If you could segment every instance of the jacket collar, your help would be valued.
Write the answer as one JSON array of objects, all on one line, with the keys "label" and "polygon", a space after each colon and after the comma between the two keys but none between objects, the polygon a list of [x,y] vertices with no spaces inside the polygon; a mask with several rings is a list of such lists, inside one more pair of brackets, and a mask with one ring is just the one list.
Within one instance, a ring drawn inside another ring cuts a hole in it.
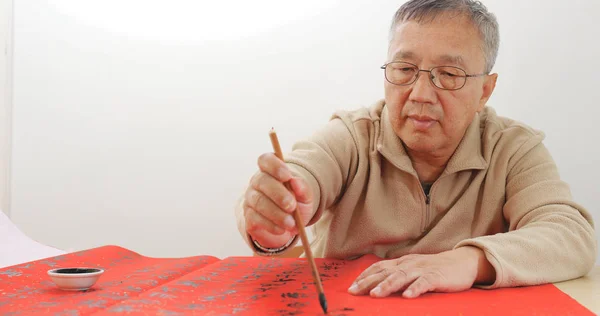
[{"label": "jacket collar", "polygon": [[[481,132],[480,125],[482,121],[478,112],[471,123],[468,127],[463,138],[449,161],[442,175],[455,173],[466,170],[482,170],[487,168],[487,163],[482,155]],[[381,113],[379,138],[377,140],[377,148],[379,152],[395,166],[401,170],[411,174],[418,178],[417,174],[413,167],[412,162],[405,149],[403,142],[395,133],[389,118],[388,107],[384,106]]]}]

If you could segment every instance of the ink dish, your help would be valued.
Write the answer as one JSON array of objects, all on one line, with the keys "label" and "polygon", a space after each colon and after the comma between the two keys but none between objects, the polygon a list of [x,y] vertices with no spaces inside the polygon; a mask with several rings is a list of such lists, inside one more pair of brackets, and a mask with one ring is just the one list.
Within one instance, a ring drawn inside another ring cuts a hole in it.
[{"label": "ink dish", "polygon": [[61,268],[49,270],[48,273],[51,279],[60,289],[70,291],[81,291],[86,290],[92,287],[104,272],[104,270],[99,268],[93,268],[78,267],[74,268]]}]

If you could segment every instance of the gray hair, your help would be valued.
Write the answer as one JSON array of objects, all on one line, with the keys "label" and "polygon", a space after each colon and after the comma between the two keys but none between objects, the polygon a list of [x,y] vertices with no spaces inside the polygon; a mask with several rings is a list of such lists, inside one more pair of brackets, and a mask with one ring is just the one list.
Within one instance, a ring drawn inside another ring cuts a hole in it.
[{"label": "gray hair", "polygon": [[394,33],[398,24],[408,21],[415,21],[419,23],[424,23],[433,21],[437,16],[443,13],[453,12],[459,14],[465,14],[473,23],[479,32],[483,43],[483,49],[485,61],[485,72],[490,73],[495,63],[499,48],[500,39],[498,23],[494,14],[488,11],[486,7],[479,1],[471,0],[410,0],[402,5],[397,11],[394,16],[390,31],[390,36],[389,41],[393,40]]}]

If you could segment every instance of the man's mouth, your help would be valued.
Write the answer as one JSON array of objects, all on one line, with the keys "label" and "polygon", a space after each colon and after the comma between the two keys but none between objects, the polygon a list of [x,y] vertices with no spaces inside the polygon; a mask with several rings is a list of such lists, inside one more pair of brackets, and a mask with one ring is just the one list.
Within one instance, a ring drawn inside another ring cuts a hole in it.
[{"label": "man's mouth", "polygon": [[420,116],[417,115],[413,116],[409,116],[407,120],[411,121],[415,129],[418,130],[424,131],[430,128],[438,121],[434,119],[434,118],[426,116]]}]

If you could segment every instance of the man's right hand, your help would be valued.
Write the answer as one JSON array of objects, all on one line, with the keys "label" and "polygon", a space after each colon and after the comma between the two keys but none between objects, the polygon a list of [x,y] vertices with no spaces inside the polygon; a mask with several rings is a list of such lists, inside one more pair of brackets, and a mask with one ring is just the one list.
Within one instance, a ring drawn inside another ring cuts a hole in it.
[{"label": "man's right hand", "polygon": [[[313,193],[304,179],[293,177],[291,172],[285,163],[272,153],[267,153],[260,156],[258,160],[259,171],[253,176],[246,192],[243,206],[246,231],[262,246],[268,248],[278,248],[284,245],[294,236],[298,233],[296,228],[293,213],[297,208],[305,226],[310,221],[313,210]],[[293,194],[283,184],[289,181]]]}]

